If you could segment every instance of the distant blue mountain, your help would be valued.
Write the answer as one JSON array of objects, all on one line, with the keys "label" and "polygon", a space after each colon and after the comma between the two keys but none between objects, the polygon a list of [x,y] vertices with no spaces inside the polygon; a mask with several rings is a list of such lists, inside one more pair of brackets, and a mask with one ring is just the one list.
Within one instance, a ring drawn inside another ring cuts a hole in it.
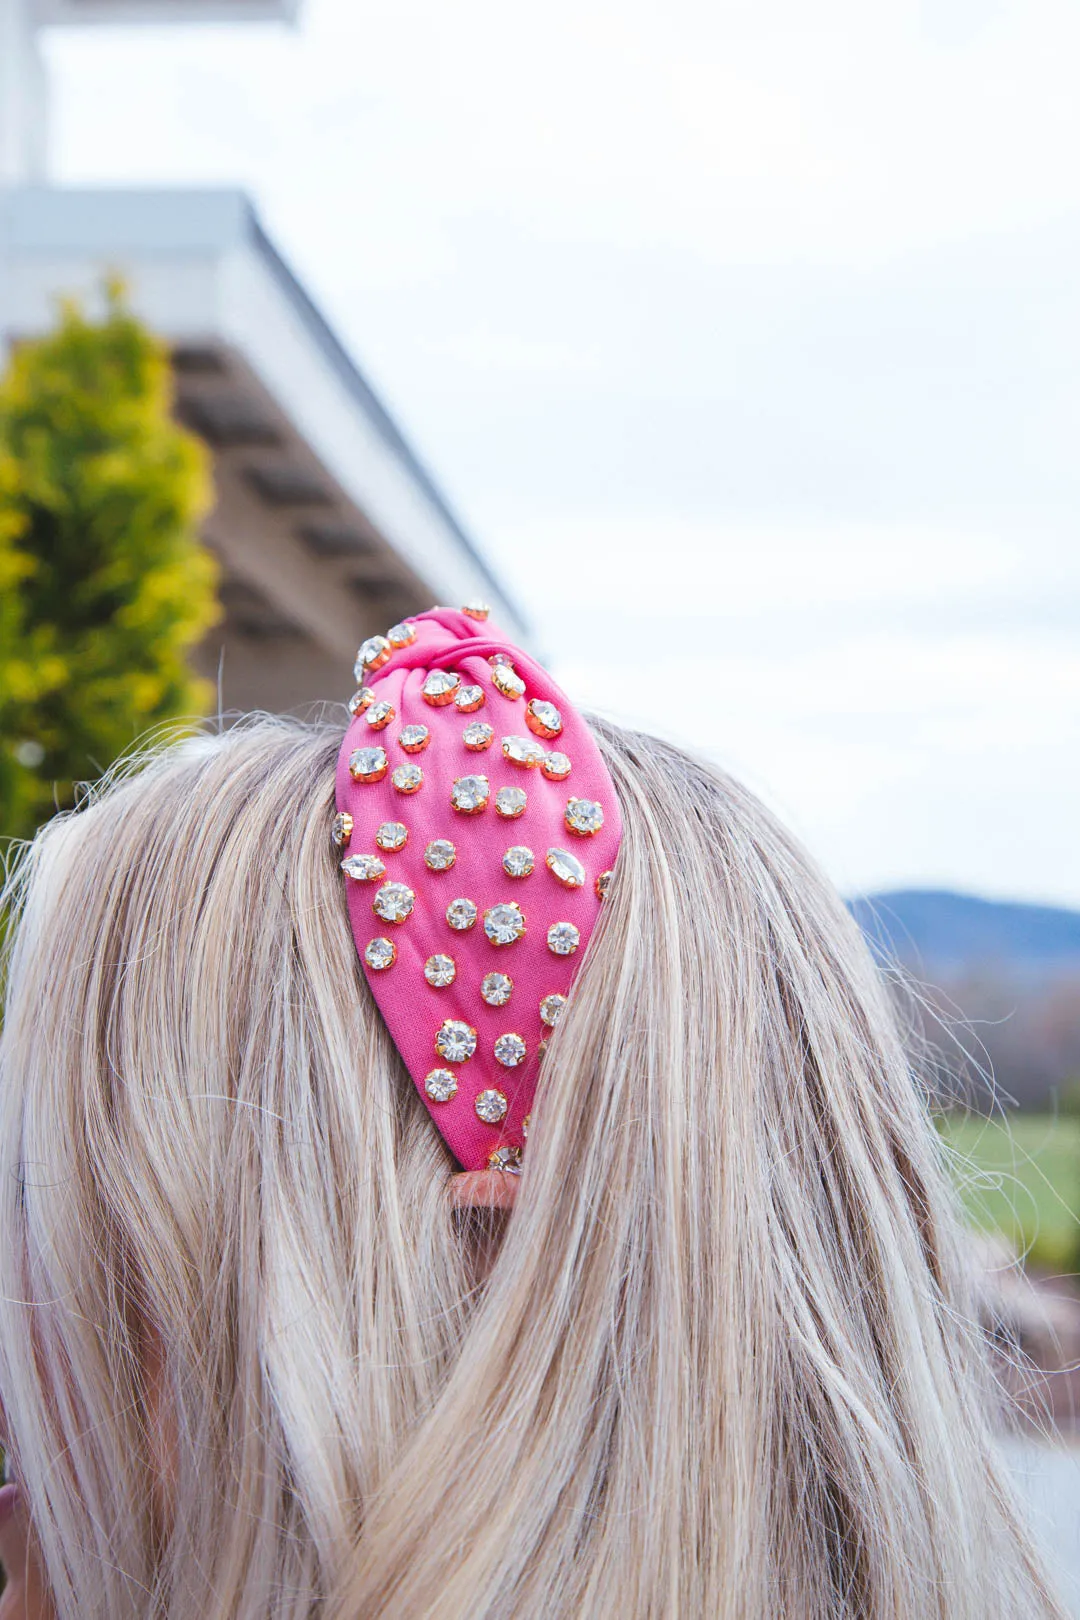
[{"label": "distant blue mountain", "polygon": [[994,968],[1023,979],[1080,972],[1080,912],[1056,907],[990,901],[948,891],[926,890],[900,890],[864,896],[850,902],[851,910],[877,951],[914,969],[918,974],[958,974],[974,968]]}]

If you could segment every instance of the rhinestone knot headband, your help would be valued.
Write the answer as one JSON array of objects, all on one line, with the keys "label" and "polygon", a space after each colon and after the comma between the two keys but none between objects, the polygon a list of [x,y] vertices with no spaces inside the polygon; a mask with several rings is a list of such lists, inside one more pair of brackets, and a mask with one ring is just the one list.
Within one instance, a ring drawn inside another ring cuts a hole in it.
[{"label": "rhinestone knot headband", "polygon": [[520,1169],[539,1067],[592,934],[619,847],[621,824],[613,783],[587,726],[540,665],[486,624],[487,610],[479,605],[460,610],[433,609],[366,641],[359,650],[350,722],[338,758],[333,836],[345,877],[349,915],[357,949],[386,1024],[443,1138],[465,1169]]}]

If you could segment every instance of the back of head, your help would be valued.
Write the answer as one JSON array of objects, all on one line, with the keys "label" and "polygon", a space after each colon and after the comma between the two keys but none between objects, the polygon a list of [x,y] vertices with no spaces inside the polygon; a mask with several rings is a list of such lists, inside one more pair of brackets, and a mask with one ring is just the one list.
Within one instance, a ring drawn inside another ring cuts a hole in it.
[{"label": "back of head", "polygon": [[971,1312],[940,1152],[881,984],[847,910],[769,813],[729,779],[654,739],[594,724],[624,815],[623,844],[602,919],[546,1055],[514,1214],[454,1211],[447,1191],[454,1165],[389,1037],[359,968],[328,834],[339,733],[266,720],[164,751],[39,836],[19,875],[0,1080],[0,1377],[15,1453],[61,1616],[360,1620],[399,1617],[791,1617],[1010,1620],[1057,1613],[1000,1476],[990,1436],[990,1384]]}]

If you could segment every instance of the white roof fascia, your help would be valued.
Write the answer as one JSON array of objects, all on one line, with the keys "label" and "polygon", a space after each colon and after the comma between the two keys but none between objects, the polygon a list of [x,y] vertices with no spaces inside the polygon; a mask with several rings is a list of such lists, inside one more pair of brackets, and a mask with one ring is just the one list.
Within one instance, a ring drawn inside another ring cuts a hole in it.
[{"label": "white roof fascia", "polygon": [[[384,425],[368,411],[356,409],[353,377],[330,365],[312,344],[300,310],[283,300],[274,265],[264,256],[242,249],[230,255],[222,269],[222,329],[228,341],[245,354],[272,395],[282,401],[301,436],[414,572],[438,580],[440,599],[454,604],[478,597],[490,601],[498,621],[510,632],[524,628],[501,592],[498,607],[494,599],[495,582],[453,520],[432,501],[433,486],[419,465],[405,466],[397,454],[387,454]],[[272,331],[273,343],[260,341]]]},{"label": "white roof fascia", "polygon": [[228,23],[276,20],[292,23],[297,19],[302,0],[32,0],[37,25],[94,25]]}]

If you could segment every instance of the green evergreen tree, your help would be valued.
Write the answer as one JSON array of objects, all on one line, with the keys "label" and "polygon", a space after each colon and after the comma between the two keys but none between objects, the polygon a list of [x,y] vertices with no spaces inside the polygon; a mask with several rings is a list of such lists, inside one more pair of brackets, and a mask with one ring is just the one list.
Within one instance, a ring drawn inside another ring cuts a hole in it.
[{"label": "green evergreen tree", "polygon": [[104,321],[91,323],[73,304],[64,304],[56,331],[15,349],[0,385],[0,836],[28,836],[54,809],[71,805],[76,783],[96,777],[153,725],[206,712],[213,688],[191,675],[186,656],[218,616],[215,562],[198,537],[210,497],[209,459],[203,445],[171,419],[171,371],[165,349],[128,311],[120,284],[109,283]]}]

